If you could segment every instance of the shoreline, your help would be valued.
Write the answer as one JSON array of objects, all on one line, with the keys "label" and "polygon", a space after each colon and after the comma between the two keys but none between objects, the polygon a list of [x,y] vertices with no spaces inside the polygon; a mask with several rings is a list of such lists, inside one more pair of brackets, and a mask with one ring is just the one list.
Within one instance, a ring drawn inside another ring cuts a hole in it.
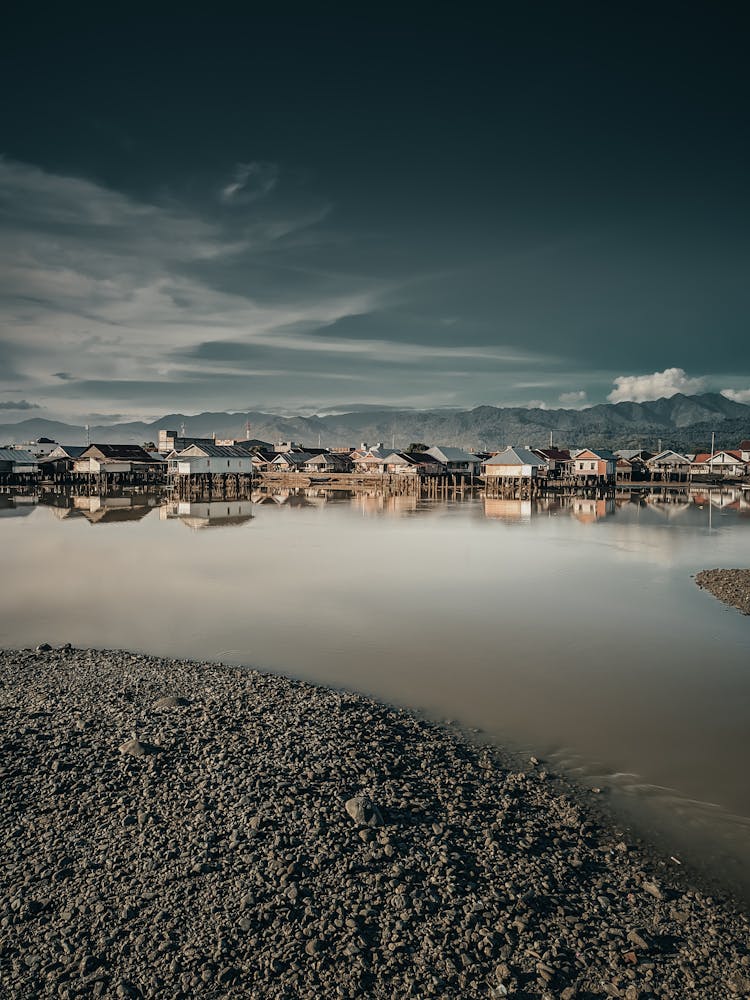
[{"label": "shoreline", "polygon": [[724,604],[734,608],[744,615],[750,615],[750,569],[713,569],[701,571],[695,575],[695,581],[698,587],[707,591]]},{"label": "shoreline", "polygon": [[[624,831],[587,789],[545,767],[373,699],[251,669],[104,650],[0,650],[0,715],[4,748],[1,777],[4,882],[9,888],[0,925],[0,980],[11,995],[134,997],[185,996],[508,997],[568,1000],[610,996],[634,999],[744,996],[750,991],[749,920],[738,901],[705,892],[701,879]],[[375,805],[358,809],[349,803],[364,795]]]}]

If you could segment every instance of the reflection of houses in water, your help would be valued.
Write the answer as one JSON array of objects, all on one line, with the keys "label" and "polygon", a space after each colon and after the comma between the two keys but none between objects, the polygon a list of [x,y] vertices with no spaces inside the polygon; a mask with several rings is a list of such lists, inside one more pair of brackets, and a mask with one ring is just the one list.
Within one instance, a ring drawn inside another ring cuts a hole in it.
[{"label": "reflection of houses in water", "polygon": [[681,515],[692,506],[688,495],[684,493],[651,492],[643,497],[643,501],[649,509],[656,512],[666,519],[672,519]]},{"label": "reflection of houses in water", "polygon": [[750,511],[750,491],[744,491],[740,488],[729,487],[716,489],[706,489],[698,491],[691,491],[690,498],[693,505],[700,507],[712,506],[714,509],[725,510]]},{"label": "reflection of houses in water", "polygon": [[572,497],[570,506],[571,514],[582,523],[588,524],[593,523],[601,519],[615,514],[616,510],[614,498],[594,499],[594,498]]},{"label": "reflection of houses in water", "polygon": [[82,514],[91,524],[137,521],[143,518],[156,506],[153,497],[131,496],[95,495],[91,496],[72,496],[72,509]]},{"label": "reflection of houses in water", "polygon": [[0,496],[0,517],[10,517],[27,516],[33,511],[38,502],[38,497],[34,495],[25,496],[23,495],[15,495],[12,497]]},{"label": "reflection of houses in water", "polygon": [[190,501],[174,501],[160,507],[160,520],[177,519],[193,530],[215,527],[223,527],[238,526],[246,523],[252,519],[252,499],[244,500]]},{"label": "reflection of houses in water", "polygon": [[416,495],[384,495],[360,493],[351,497],[351,505],[364,516],[401,516],[417,512],[418,500]]},{"label": "reflection of houses in water", "polygon": [[485,497],[484,502],[484,511],[485,517],[512,523],[521,523],[530,522],[532,514],[532,500],[508,499]]}]

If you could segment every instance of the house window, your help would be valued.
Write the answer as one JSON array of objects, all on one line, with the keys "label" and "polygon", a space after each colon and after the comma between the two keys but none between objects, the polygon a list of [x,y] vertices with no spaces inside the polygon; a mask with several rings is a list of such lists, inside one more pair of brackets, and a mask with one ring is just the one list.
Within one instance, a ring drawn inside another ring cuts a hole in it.
[{"label": "house window", "polygon": [[230,460],[227,460],[227,468],[230,468]]}]

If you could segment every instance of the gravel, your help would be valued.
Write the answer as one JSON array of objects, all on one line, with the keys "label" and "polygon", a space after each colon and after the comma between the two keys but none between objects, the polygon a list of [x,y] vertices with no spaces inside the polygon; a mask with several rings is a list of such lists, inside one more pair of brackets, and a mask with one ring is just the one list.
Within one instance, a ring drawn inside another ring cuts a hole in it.
[{"label": "gravel", "polygon": [[700,572],[696,575],[695,580],[698,586],[708,591],[720,601],[737,609],[746,615],[750,615],[750,569],[713,569]]},{"label": "gravel", "polygon": [[750,920],[741,909],[698,888],[685,871],[629,842],[625,834],[586,806],[589,793],[531,760],[521,765],[497,749],[367,698],[255,671],[109,651],[43,649],[0,652],[0,714],[3,752],[0,761],[0,995],[11,997],[85,997],[420,998],[562,1000],[748,997],[750,993]]}]

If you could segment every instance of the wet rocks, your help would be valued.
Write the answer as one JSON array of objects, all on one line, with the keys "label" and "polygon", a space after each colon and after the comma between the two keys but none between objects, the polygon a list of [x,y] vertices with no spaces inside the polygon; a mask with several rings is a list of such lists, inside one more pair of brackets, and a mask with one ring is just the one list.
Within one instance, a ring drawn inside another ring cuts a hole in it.
[{"label": "wet rocks", "polygon": [[699,572],[695,577],[696,584],[709,592],[720,601],[735,608],[745,615],[750,615],[750,569],[712,569]]},{"label": "wet rocks", "polygon": [[42,656],[31,650],[0,652],[0,744],[3,748],[0,804],[0,996],[73,998],[328,997],[574,1000],[615,996],[629,1000],[713,1000],[747,996],[750,973],[750,924],[746,916],[692,885],[683,867],[647,854],[591,812],[592,796],[529,760],[520,762],[407,713],[370,700],[252,671],[109,651],[74,650]]}]

